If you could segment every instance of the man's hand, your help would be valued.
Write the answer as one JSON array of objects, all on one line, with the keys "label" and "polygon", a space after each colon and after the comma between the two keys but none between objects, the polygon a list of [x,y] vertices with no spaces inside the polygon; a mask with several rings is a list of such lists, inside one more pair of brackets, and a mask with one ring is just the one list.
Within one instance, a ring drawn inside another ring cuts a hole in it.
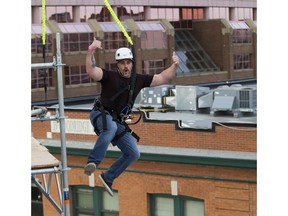
[{"label": "man's hand", "polygon": [[97,40],[94,36],[94,39],[92,43],[89,47],[89,51],[91,52],[95,52],[93,51],[98,48],[101,49],[102,49],[101,42],[102,41]]},{"label": "man's hand", "polygon": [[178,67],[179,63],[179,59],[174,50],[172,57],[173,64],[177,67]]}]

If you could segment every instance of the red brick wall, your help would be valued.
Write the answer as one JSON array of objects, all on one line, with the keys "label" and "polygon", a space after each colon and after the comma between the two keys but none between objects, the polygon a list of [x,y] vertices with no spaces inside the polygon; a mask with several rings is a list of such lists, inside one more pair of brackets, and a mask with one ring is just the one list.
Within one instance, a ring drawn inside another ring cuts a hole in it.
[{"label": "red brick wall", "polygon": [[[250,169],[244,169],[194,165],[161,163],[139,161],[135,163],[114,182],[113,189],[118,190],[119,202],[120,216],[145,216],[149,215],[148,198],[147,194],[171,194],[171,181],[177,181],[178,185],[178,195],[186,196],[203,199],[205,203],[205,216],[242,216],[247,215],[256,216],[256,183],[248,183],[256,180],[256,170]],[[77,167],[82,167],[86,161],[86,157],[72,156],[68,156],[68,165],[73,168],[68,172],[69,185],[89,185],[88,177],[83,173],[83,169]],[[60,215],[52,208],[51,204],[44,198],[44,209],[45,215],[53,216]],[[108,168],[114,160],[106,158],[100,165],[100,168]],[[97,170],[95,174],[95,186],[102,186],[97,176],[103,171]],[[52,195],[57,196],[56,190],[52,190]],[[60,161],[60,155],[56,155]],[[72,202],[73,197],[69,200]]]},{"label": "red brick wall", "polygon": [[[256,190],[257,170],[252,169],[201,165],[138,161],[131,166],[118,178],[114,181],[113,188],[119,192],[119,200],[120,216],[149,216],[149,194],[159,193],[164,194],[171,194],[171,180],[178,181],[178,194],[181,195],[203,199],[205,203],[205,216],[242,216],[247,215],[256,216],[256,200],[257,202]],[[169,122],[143,121],[143,119],[137,124],[132,127],[141,138],[139,144],[144,145],[183,147],[222,150],[226,150],[256,152],[256,129],[247,127],[226,127],[215,125],[215,131],[206,131],[176,130],[176,124]],[[68,167],[72,168],[68,173],[68,181],[70,186],[77,185],[89,185],[88,177],[83,173],[83,168],[87,160],[87,156],[77,156],[67,155]],[[50,125],[50,121],[32,122],[32,131],[35,138],[46,138],[46,132],[51,130]],[[65,111],[65,117],[72,119],[89,119],[89,111]],[[66,140],[93,141],[97,138],[95,135],[79,135],[66,133]],[[59,215],[46,198],[43,198],[45,215],[54,216]],[[98,168],[106,169],[112,164],[115,159],[105,158]],[[58,197],[55,184],[52,184],[51,191],[51,196]],[[95,174],[95,185],[102,186],[97,177],[101,170],[97,170]],[[60,139],[60,133],[53,133],[53,139]],[[55,155],[60,161],[61,155]],[[52,111],[50,115],[55,115]],[[69,200],[72,202],[73,197]],[[52,182],[56,182],[53,178]]]},{"label": "red brick wall", "polygon": [[[237,151],[250,152],[256,152],[256,138],[257,132],[256,128],[244,127],[237,127],[233,126],[225,127],[219,125],[215,125],[215,131],[197,131],[176,129],[177,123],[169,122],[167,123],[163,122],[147,121],[143,122],[143,117],[138,124],[130,126],[135,132],[135,133],[140,136],[140,145],[149,145],[173,147],[181,147],[205,149]],[[46,132],[51,131],[50,126],[50,120],[45,122],[32,122],[32,128],[33,136],[36,138],[46,138]],[[94,135],[72,134],[66,133],[66,140],[95,141],[98,137]],[[89,111],[65,111],[65,116],[71,119],[89,119]],[[60,135],[59,133],[53,133],[53,139],[59,139]],[[52,111],[50,115],[55,115]]]}]

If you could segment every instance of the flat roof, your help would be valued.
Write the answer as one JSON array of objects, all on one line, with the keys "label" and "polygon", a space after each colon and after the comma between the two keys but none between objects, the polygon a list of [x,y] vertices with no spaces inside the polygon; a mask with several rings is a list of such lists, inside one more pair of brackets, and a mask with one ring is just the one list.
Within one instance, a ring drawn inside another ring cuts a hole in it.
[{"label": "flat roof", "polygon": [[236,124],[255,125],[257,124],[257,117],[254,115],[237,117],[233,117],[233,115],[229,114],[222,114],[215,116],[205,113],[195,113],[187,111],[181,111],[176,112],[169,112],[165,113],[159,112],[149,112],[149,116],[148,119],[151,120],[163,120],[161,121],[170,120],[174,120],[178,122],[178,127],[183,129],[187,128],[198,129],[212,129],[214,123],[223,126],[227,126],[232,124]]},{"label": "flat roof", "polygon": [[[216,125],[227,127],[231,127],[236,125],[239,126],[249,127],[242,130],[256,130],[257,124],[257,109],[248,112],[244,111],[239,113],[236,117],[232,111],[217,111],[211,114],[208,109],[186,110],[177,110],[172,107],[154,107],[150,108],[146,107],[141,107],[139,103],[135,102],[134,107],[135,107],[134,112],[140,112],[136,108],[140,109],[143,113],[145,120],[158,121],[175,121],[179,129],[211,130]],[[64,103],[65,107],[64,108],[65,110],[69,110],[82,111],[80,110],[88,111],[92,110],[94,97],[92,95],[89,100],[79,101],[72,103]],[[257,84],[253,83],[249,83],[247,84],[232,84],[230,87],[243,89],[257,89]],[[211,85],[209,92],[220,89],[231,91],[228,85],[220,85],[221,89],[216,83],[215,86]],[[58,108],[59,104],[53,104],[46,108],[50,109],[54,109]],[[153,94],[159,96],[159,89],[156,91],[152,86]],[[186,87],[190,87],[188,84]],[[192,87],[196,87],[193,84]],[[204,84],[201,86],[205,86]]]},{"label": "flat roof", "polygon": [[[157,108],[153,109],[141,108],[140,109],[144,114],[145,120],[160,121],[173,121],[177,122],[178,129],[204,129],[202,130],[212,129],[215,124],[217,125],[226,126],[233,124],[241,125],[242,124],[246,126],[255,127],[257,126],[257,113],[241,112],[240,111],[240,115],[237,117],[234,116],[232,112],[218,112],[214,115],[211,115],[209,112],[196,110],[197,111],[186,111],[188,110],[181,111],[177,110],[169,111],[162,111],[166,109]],[[93,103],[83,103],[81,104],[77,104],[65,106],[64,110],[84,110],[89,111],[93,108]],[[58,107],[58,104],[48,107],[50,108],[54,108]],[[135,112],[139,112],[140,111],[134,108]],[[135,104],[135,107],[137,107],[137,104]]]}]

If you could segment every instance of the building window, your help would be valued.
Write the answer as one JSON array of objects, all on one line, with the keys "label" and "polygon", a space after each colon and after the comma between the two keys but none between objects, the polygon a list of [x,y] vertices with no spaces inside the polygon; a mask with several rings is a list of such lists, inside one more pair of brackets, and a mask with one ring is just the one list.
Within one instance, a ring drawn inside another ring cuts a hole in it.
[{"label": "building window", "polygon": [[[40,34],[32,34],[31,37],[31,54],[42,54],[43,52],[43,48],[42,35]],[[52,34],[46,34],[45,49],[45,53],[52,53]]]},{"label": "building window", "polygon": [[102,195],[101,216],[118,216],[119,214],[118,197],[118,193],[114,193],[114,195],[112,198],[107,192],[103,191],[102,190],[101,195]]},{"label": "building window", "polygon": [[72,188],[72,201],[73,215],[76,216],[119,216],[118,193],[114,191],[114,195],[112,198],[103,188],[97,187],[79,186],[75,186],[73,187]]},{"label": "building window", "polygon": [[126,19],[133,19],[135,21],[139,21],[144,20],[144,7],[142,6],[119,6],[114,10],[117,11],[117,15],[119,19],[120,20],[122,21]]},{"label": "building window", "polygon": [[234,70],[253,69],[252,68],[251,60],[252,58],[252,54],[234,54]]},{"label": "building window", "polygon": [[63,44],[64,42],[64,52],[75,51],[79,51],[79,34],[77,33],[68,33],[63,35],[64,37]]},{"label": "building window", "polygon": [[174,216],[174,200],[171,198],[161,197],[157,197],[157,195],[154,199],[155,205],[154,203],[155,208],[153,213],[155,213],[151,215],[158,216]]},{"label": "building window", "polygon": [[252,31],[249,26],[248,26],[246,22],[242,21],[229,21],[229,23],[233,30],[232,36],[232,40],[234,44],[251,43],[252,43]]},{"label": "building window", "polygon": [[169,20],[175,29],[192,29],[192,20],[197,20],[204,19],[204,8],[194,8],[192,7],[188,8],[180,8],[178,13],[179,19]]},{"label": "building window", "polygon": [[51,87],[53,84],[52,79],[52,75],[53,69],[51,68],[45,69],[41,69],[37,68],[39,69],[32,69],[31,72],[31,89],[33,89],[42,88],[46,86],[47,87]]},{"label": "building window", "polygon": [[143,61],[143,74],[150,74],[152,75],[161,73],[164,69],[164,60],[146,60],[148,61]]},{"label": "building window", "polygon": [[72,11],[72,6],[47,6],[46,9],[46,13],[49,20],[54,20],[59,23],[62,23],[73,22]]},{"label": "building window", "polygon": [[80,84],[91,83],[92,81],[92,80],[86,72],[86,67],[83,65],[79,65],[81,66],[69,66],[65,71],[65,85],[75,85]]},{"label": "building window", "polygon": [[87,50],[89,46],[93,41],[94,37],[94,33],[90,33],[89,32],[85,33],[67,33],[63,34],[64,37],[63,41],[64,47],[63,51],[66,52],[72,52],[87,51]]},{"label": "building window", "polygon": [[[100,22],[113,21],[113,18],[111,18],[111,15],[107,7],[103,6],[81,6],[80,8],[81,22],[83,21],[83,22],[87,20],[88,19],[95,19]],[[118,6],[115,11],[120,21],[122,21],[126,19],[132,19],[136,21],[140,21],[144,20],[144,7],[142,6]]]},{"label": "building window", "polygon": [[166,34],[160,31],[145,31],[147,32],[142,31],[141,34],[141,48],[144,49],[163,49],[167,47],[167,43]]},{"label": "building window", "polygon": [[150,215],[153,216],[175,216],[173,215],[182,216],[191,216],[189,215],[198,216],[204,216],[205,212],[204,201],[200,199],[196,199],[191,197],[181,196],[161,195],[156,194],[154,195],[150,195]]},{"label": "building window", "polygon": [[181,18],[179,18],[185,20],[198,19],[204,19],[204,8],[181,8]]},{"label": "building window", "polygon": [[81,22],[85,22],[89,19],[95,19],[100,22],[107,21],[109,20],[109,14],[110,14],[108,10],[106,11],[105,12],[104,7],[100,6],[80,6],[80,18]]},{"label": "building window", "polygon": [[232,40],[233,38],[233,43],[235,44],[252,43],[252,31],[249,29],[233,29]]},{"label": "building window", "polygon": [[66,52],[75,52],[84,51],[86,52],[89,45],[93,42],[94,38],[94,33],[93,31],[87,23],[58,23],[58,25],[60,29],[63,34],[63,51]]},{"label": "building window", "polygon": [[137,24],[139,28],[141,31],[141,48],[144,49],[163,49],[167,47],[167,38],[165,33],[165,30],[159,21],[147,21],[145,22],[137,22]]},{"label": "building window", "polygon": [[152,7],[151,6],[149,16],[148,14],[144,14],[146,15],[145,20],[155,20],[166,19],[170,21],[179,21],[179,8],[162,8]]},{"label": "building window", "polygon": [[129,43],[126,38],[123,34],[122,32],[105,32],[104,35],[104,49],[108,49],[106,50],[113,49],[117,49],[121,47],[129,47]]}]

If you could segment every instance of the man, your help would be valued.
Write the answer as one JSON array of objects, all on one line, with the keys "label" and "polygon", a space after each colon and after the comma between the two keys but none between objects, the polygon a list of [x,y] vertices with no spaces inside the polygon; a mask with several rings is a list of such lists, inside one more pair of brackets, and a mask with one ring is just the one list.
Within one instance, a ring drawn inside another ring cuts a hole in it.
[{"label": "man", "polygon": [[[108,71],[96,66],[93,54],[96,49],[102,49],[100,41],[95,38],[93,42],[89,47],[86,57],[86,70],[89,76],[96,81],[100,82],[102,88],[100,97],[95,101],[94,106],[90,114],[90,120],[98,137],[94,147],[89,155],[87,164],[84,168],[85,174],[90,175],[93,173],[104,158],[108,147],[110,143],[117,147],[121,150],[122,154],[111,166],[107,171],[99,175],[100,179],[108,193],[113,196],[112,183],[126,168],[139,159],[140,155],[135,138],[139,138],[127,125],[123,119],[131,110],[136,97],[142,88],[153,86],[157,86],[169,83],[170,80],[176,76],[176,71],[179,64],[179,60],[174,51],[172,58],[173,62],[171,66],[159,74],[153,75],[149,75],[137,74],[135,79],[132,74],[133,62],[133,55],[130,49],[123,47],[117,50],[115,54],[115,59],[117,62],[118,71]],[[135,83],[130,81],[134,79]]]}]

